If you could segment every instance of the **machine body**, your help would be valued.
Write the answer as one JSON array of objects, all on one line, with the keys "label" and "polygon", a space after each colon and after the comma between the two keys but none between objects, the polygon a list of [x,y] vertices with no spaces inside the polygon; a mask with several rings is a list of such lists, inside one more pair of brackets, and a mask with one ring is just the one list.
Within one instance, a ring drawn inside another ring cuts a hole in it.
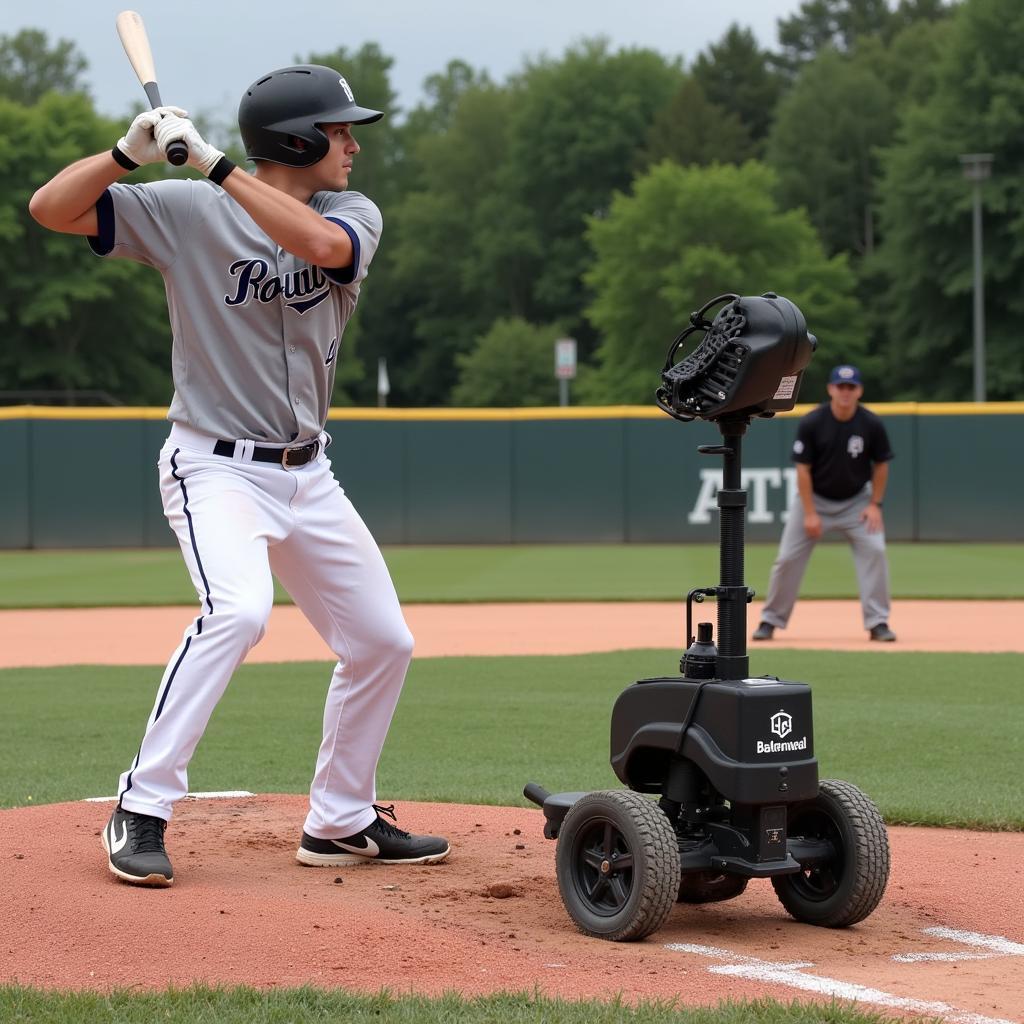
[{"label": "machine body", "polygon": [[[746,607],[753,595],[743,580],[746,493],[741,486],[741,442],[751,420],[794,407],[802,374],[816,346],[797,307],[770,292],[760,297],[719,296],[691,315],[691,325],[672,342],[657,395],[658,406],[678,420],[710,419],[720,428],[722,444],[700,446],[701,454],[723,456],[723,477],[717,500],[720,514],[720,583],[691,590],[687,597],[687,640],[678,675],[636,680],[620,694],[611,712],[610,764],[625,790],[549,793],[537,783],[528,783],[523,794],[544,809],[544,836],[557,840],[556,865],[562,901],[580,931],[614,941],[640,939],[660,927],[674,904],[715,902],[740,896],[750,879],[770,879],[783,906],[799,921],[833,927],[851,926],[869,915],[881,900],[889,874],[889,845],[884,823],[874,804],[856,786],[837,780],[820,780],[814,750],[811,687],[771,676],[751,677],[746,649]],[[692,606],[712,596],[718,604],[717,643],[713,623],[702,622],[691,636]],[[684,339],[699,329],[706,333],[692,353],[673,363]],[[727,303],[712,321],[704,317],[709,307]]]}]

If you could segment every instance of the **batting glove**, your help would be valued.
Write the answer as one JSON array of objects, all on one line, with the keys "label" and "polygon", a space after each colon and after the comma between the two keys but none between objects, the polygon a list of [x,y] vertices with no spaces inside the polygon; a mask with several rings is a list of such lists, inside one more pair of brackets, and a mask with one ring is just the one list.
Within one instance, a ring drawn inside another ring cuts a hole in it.
[{"label": "batting glove", "polygon": [[154,128],[164,118],[169,116],[180,118],[186,116],[186,111],[176,107],[160,107],[145,111],[136,116],[125,135],[119,139],[114,148],[114,156],[122,166],[131,169],[138,166],[162,161],[165,157],[154,136]]},{"label": "batting glove", "polygon": [[204,140],[192,121],[182,116],[168,116],[161,119],[155,128],[155,137],[162,156],[166,157],[167,149],[172,142],[183,141],[188,147],[188,164],[208,177],[220,161],[225,160],[224,153]]}]

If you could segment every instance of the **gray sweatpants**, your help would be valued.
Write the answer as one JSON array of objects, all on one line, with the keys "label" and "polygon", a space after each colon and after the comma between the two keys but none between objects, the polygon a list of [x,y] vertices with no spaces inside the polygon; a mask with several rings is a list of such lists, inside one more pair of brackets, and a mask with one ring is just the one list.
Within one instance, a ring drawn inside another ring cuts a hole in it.
[{"label": "gray sweatpants", "polygon": [[[891,601],[884,532],[870,533],[860,516],[870,499],[870,489],[866,488],[851,499],[836,501],[814,494],[814,503],[822,522],[822,535],[833,530],[840,532],[851,545],[860,594],[864,626],[868,630],[881,623],[888,623]],[[778,628],[785,628],[792,612],[806,567],[817,540],[809,537],[804,528],[802,503],[797,499],[792,507],[783,532],[777,557],[773,565],[767,597],[760,619]]]}]

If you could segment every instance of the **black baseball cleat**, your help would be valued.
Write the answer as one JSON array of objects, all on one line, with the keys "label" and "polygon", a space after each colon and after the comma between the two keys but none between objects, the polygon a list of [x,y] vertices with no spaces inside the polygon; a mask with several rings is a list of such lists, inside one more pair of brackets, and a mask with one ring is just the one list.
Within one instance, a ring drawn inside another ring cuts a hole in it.
[{"label": "black baseball cleat", "polygon": [[876,625],[869,630],[869,639],[873,641],[888,642],[893,642],[897,639],[896,635],[890,628],[888,624],[883,622]]},{"label": "black baseball cleat", "polygon": [[120,879],[133,884],[152,887],[170,887],[173,883],[173,871],[164,846],[165,820],[158,817],[126,811],[118,806],[113,813],[102,834],[103,845],[108,855],[108,869]]},{"label": "black baseball cleat", "polygon": [[450,846],[447,840],[441,837],[426,835],[412,835],[384,820],[383,814],[395,821],[394,804],[387,807],[373,805],[378,814],[377,819],[359,833],[343,838],[326,840],[310,836],[304,830],[296,856],[300,863],[310,866],[336,866],[374,861],[387,864],[427,864],[441,862],[450,854]]},{"label": "black baseball cleat", "polygon": [[765,641],[773,639],[774,631],[775,627],[769,623],[762,620],[751,636],[754,641]]}]

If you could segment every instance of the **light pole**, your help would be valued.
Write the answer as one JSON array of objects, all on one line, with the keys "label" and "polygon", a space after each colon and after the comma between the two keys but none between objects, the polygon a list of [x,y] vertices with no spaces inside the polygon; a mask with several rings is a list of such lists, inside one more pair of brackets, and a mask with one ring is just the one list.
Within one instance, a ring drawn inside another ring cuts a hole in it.
[{"label": "light pole", "polygon": [[986,402],[985,334],[984,309],[982,214],[981,185],[990,177],[993,154],[978,153],[959,156],[965,178],[973,183],[973,232],[974,324],[974,401]]}]

